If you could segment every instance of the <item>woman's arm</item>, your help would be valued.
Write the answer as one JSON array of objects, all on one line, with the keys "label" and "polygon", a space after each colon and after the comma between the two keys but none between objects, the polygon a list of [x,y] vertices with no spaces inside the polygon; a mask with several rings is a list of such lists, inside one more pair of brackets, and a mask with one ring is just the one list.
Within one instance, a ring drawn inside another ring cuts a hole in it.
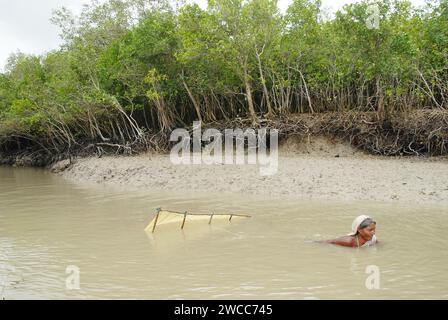
[{"label": "woman's arm", "polygon": [[349,247],[355,247],[354,238],[349,236],[346,236],[335,239],[328,240],[322,241],[326,243],[332,244]]}]

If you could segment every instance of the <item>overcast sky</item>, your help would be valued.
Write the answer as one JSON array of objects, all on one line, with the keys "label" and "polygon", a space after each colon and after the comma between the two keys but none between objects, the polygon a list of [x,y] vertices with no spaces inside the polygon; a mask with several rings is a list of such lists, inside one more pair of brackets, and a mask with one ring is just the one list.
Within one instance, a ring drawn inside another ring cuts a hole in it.
[{"label": "overcast sky", "polygon": [[[47,51],[57,48],[60,43],[58,28],[52,25],[50,21],[52,10],[64,6],[76,13],[79,13],[83,5],[92,2],[89,0],[0,0],[0,70],[2,70],[10,54],[19,51],[24,53],[41,54]],[[356,0],[322,0],[324,7],[330,8],[334,11],[345,4],[356,2]],[[293,0],[279,0],[279,6],[283,12]],[[190,0],[189,2],[197,2],[204,8],[208,0]],[[412,0],[417,4],[422,4],[425,0]]]}]

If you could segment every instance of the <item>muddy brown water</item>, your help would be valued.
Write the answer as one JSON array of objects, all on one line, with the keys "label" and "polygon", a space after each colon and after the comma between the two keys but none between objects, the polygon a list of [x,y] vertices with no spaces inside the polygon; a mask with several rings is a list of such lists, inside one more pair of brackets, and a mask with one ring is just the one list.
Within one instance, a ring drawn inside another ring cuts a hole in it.
[{"label": "muddy brown water", "polygon": [[[441,207],[409,205],[405,203],[327,202],[288,198],[273,198],[239,195],[227,196],[210,193],[174,192],[74,184],[43,170],[0,167],[0,295],[6,299],[380,299],[398,298],[405,299],[448,299],[448,232],[448,209]],[[181,232],[178,227],[160,228],[152,237],[143,231],[159,206],[175,210],[188,210],[192,212],[248,213],[254,216],[244,221],[220,224],[190,224]],[[382,244],[372,248],[351,249],[319,244],[314,241],[348,233],[353,218],[360,213],[372,214],[378,220],[377,235]],[[71,290],[72,276],[69,266],[79,267],[79,290]]]}]

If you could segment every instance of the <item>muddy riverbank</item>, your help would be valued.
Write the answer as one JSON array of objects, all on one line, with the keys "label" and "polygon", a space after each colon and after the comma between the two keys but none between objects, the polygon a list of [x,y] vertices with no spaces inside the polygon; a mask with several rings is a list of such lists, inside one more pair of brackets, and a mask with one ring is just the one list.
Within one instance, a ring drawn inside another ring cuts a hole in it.
[{"label": "muddy riverbank", "polygon": [[261,176],[259,165],[173,165],[169,155],[147,153],[132,157],[114,156],[80,158],[71,165],[66,161],[60,162],[53,166],[53,171],[73,181],[128,186],[140,188],[183,191],[216,194],[228,193],[294,197],[301,198],[341,200],[398,201],[413,203],[429,203],[448,204],[448,159],[438,157],[429,158],[407,157],[382,157],[367,155],[352,148],[348,144],[330,142],[323,139],[315,139],[309,143],[297,145],[295,141],[289,141],[281,146],[278,158],[278,170],[273,176]]}]

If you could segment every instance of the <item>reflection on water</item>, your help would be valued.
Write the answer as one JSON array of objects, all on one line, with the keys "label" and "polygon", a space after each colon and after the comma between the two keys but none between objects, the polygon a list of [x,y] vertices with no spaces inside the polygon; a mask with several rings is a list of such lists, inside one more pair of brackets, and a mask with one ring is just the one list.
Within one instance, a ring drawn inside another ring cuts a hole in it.
[{"label": "reflection on water", "polygon": [[[171,193],[146,190],[114,189],[109,187],[71,184],[42,170],[0,168],[0,294],[8,299],[40,299],[44,298],[65,299],[126,298],[149,299],[330,299],[429,298],[448,299],[448,281],[444,273],[448,260],[446,246],[448,238],[445,228],[448,224],[448,212],[445,208],[408,206],[403,204],[314,202],[291,199],[272,199],[243,196],[222,196],[211,193]],[[253,218],[239,223],[197,226],[180,230],[161,230],[151,238],[144,231],[155,209],[161,206],[175,210],[188,210],[192,212],[230,212],[252,214]],[[371,213],[378,221],[377,235],[382,242],[378,247],[359,249],[343,248],[315,243],[314,240],[342,235],[349,232],[352,219],[360,213]],[[80,267],[81,290],[71,291],[66,289],[66,268],[71,265]],[[371,265],[379,266],[380,274],[380,290],[368,290],[365,284],[367,277],[366,268]]]}]

